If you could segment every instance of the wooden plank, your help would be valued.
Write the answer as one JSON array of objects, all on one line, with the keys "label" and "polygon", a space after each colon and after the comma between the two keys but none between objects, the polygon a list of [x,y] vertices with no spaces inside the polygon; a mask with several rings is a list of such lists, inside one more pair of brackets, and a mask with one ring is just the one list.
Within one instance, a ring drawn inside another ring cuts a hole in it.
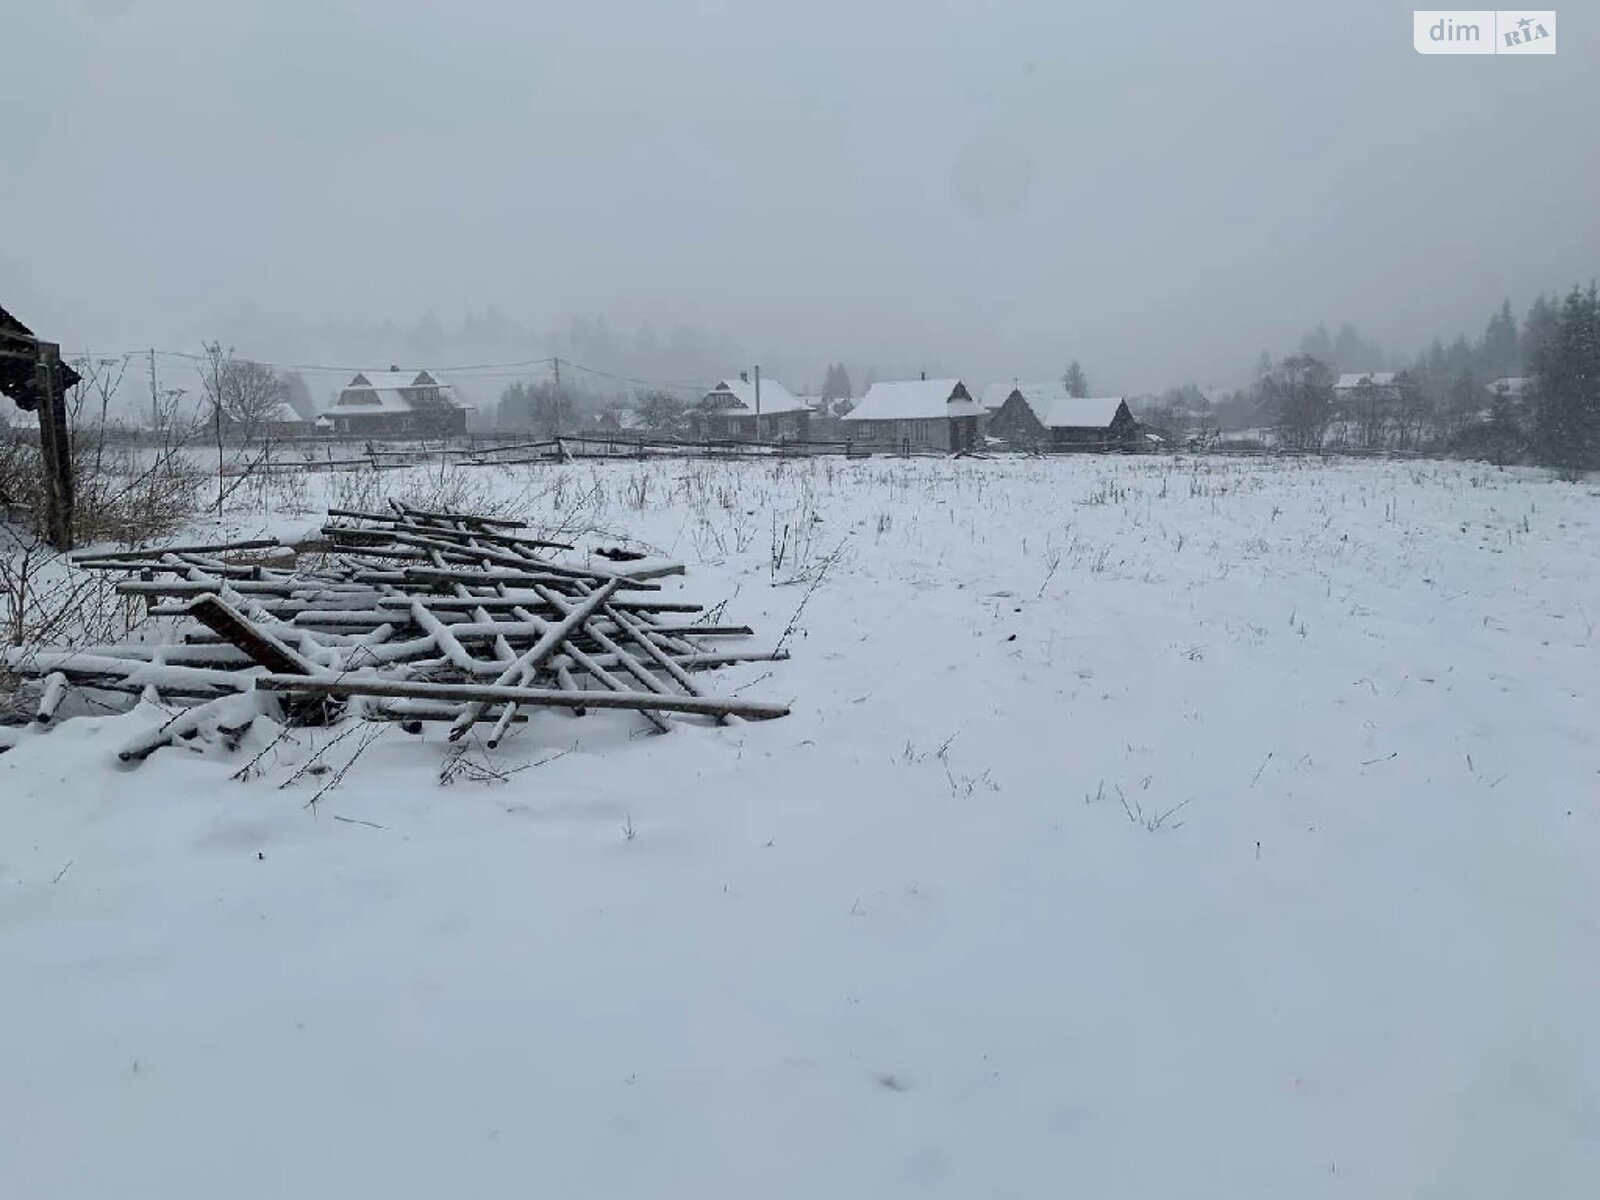
[{"label": "wooden plank", "polygon": [[117,753],[122,762],[142,761],[155,751],[182,737],[197,733],[206,722],[229,720],[237,726],[247,727],[259,711],[260,697],[252,698],[244,694],[229,694],[188,709],[176,715],[160,726],[130,740]]},{"label": "wooden plank", "polygon": [[26,667],[28,674],[41,674],[58,670],[72,680],[100,678],[118,679],[141,688],[151,683],[159,683],[164,691],[173,686],[187,686],[194,689],[213,688],[241,691],[250,689],[253,676],[238,671],[166,664],[140,659],[126,659],[108,655],[85,654],[72,651],[40,651],[31,653],[26,664],[19,661],[8,663],[15,668]]},{"label": "wooden plank", "polygon": [[[503,584],[507,586],[530,586],[534,583],[557,584],[565,585],[572,577],[558,571],[532,571],[501,568],[485,568],[417,566],[402,568],[405,580],[430,583],[465,583],[471,586],[482,586],[486,584]],[[623,585],[635,591],[659,591],[659,585],[650,585],[639,579],[633,582],[624,581]]]},{"label": "wooden plank", "polygon": [[416,508],[398,501],[392,501],[394,507],[400,512],[413,517],[421,517],[431,521],[458,522],[494,528],[520,529],[527,527],[526,522],[512,519],[487,517],[473,514],[434,512]]},{"label": "wooden plank", "polygon": [[73,560],[72,565],[85,570],[93,570],[181,574],[186,574],[198,570],[219,578],[244,579],[261,579],[263,569],[258,565],[203,565],[191,562],[165,562],[155,559],[92,559],[83,561]]},{"label": "wooden plank", "polygon": [[[564,654],[604,688],[612,692],[626,693],[630,690],[624,682],[610,673],[607,668],[615,663],[602,663],[568,641]],[[641,710],[643,716],[661,733],[670,731],[670,725],[660,713],[651,708]],[[557,681],[564,690],[572,690],[568,686],[570,679],[563,681],[558,673]],[[587,711],[587,705],[573,710],[580,715]]]},{"label": "wooden plank", "polygon": [[59,671],[54,671],[45,677],[45,687],[36,711],[35,720],[42,725],[48,725],[54,718],[55,714],[66,694],[68,683],[66,675]]},{"label": "wooden plank", "polygon": [[753,636],[755,631],[748,625],[652,624],[648,625],[649,632],[670,636],[720,637],[729,636]]},{"label": "wooden plank", "polygon": [[[617,581],[604,585],[571,610],[559,621],[549,625],[534,646],[513,660],[494,681],[496,685],[522,686],[528,682],[541,665],[561,648],[571,633],[604,604],[617,587]],[[450,735],[451,740],[457,740],[479,717],[486,706],[475,702],[467,706]]]},{"label": "wooden plank", "polygon": [[[559,686],[562,690],[577,692],[582,690],[572,675],[568,659],[562,658],[555,663],[555,672]],[[572,709],[574,716],[584,716],[587,710],[581,707]]]},{"label": "wooden plank", "polygon": [[[475,596],[465,600],[458,597],[429,597],[429,606],[438,612],[479,607],[491,610],[499,610],[523,607],[534,609],[555,607],[541,596],[503,596],[487,595],[481,597]],[[636,600],[626,596],[614,596],[611,603],[620,609],[654,612],[690,613],[703,611],[703,605],[668,601]],[[409,598],[404,596],[381,597],[377,602],[381,607],[409,608]]]},{"label": "wooden plank", "polygon": [[688,693],[694,695],[702,695],[702,691],[686,672],[649,637],[648,627],[645,623],[608,608],[608,614],[625,629],[633,641],[643,649],[650,658]]},{"label": "wooden plank", "polygon": [[[466,560],[470,566],[495,564],[517,570],[547,572],[597,583],[613,578],[624,578],[612,572],[570,567],[538,558],[515,554],[504,548],[485,546],[466,546],[451,539],[449,532],[441,530],[424,533],[398,528],[393,531],[392,538],[401,545],[426,550],[436,550],[452,561]],[[323,531],[331,536],[337,536],[338,526],[325,526]],[[623,586],[638,586],[625,579]]]},{"label": "wooden plank", "polygon": [[112,551],[74,553],[69,560],[75,565],[102,560],[124,560],[132,558],[157,558],[169,554],[205,554],[282,547],[282,543],[276,537],[229,542],[193,545],[153,547],[141,549],[123,549]]},{"label": "wooden plank", "polygon": [[255,662],[277,675],[309,675],[317,673],[316,667],[270,632],[252,623],[219,596],[205,594],[186,607],[185,614],[193,617],[249,656]]},{"label": "wooden plank", "polygon": [[342,697],[370,696],[465,702],[473,701],[512,702],[529,707],[647,709],[711,716],[737,715],[754,720],[775,719],[789,714],[786,704],[648,692],[586,691],[576,693],[554,689],[506,686],[406,681],[357,675],[311,677],[273,674],[254,678],[254,687],[266,691]]},{"label": "wooden plank", "polygon": [[632,580],[643,581],[671,576],[684,575],[686,571],[685,565],[681,563],[670,563],[653,566],[649,566],[630,571],[625,568],[617,572]]}]

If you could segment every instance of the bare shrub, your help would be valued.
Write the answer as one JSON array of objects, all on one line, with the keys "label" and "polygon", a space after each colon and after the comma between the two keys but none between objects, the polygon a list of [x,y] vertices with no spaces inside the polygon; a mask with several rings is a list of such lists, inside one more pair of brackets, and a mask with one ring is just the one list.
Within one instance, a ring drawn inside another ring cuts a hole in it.
[{"label": "bare shrub", "polygon": [[442,458],[440,464],[423,472],[405,472],[387,492],[402,503],[417,509],[436,512],[450,511],[470,512],[486,516],[508,518],[520,515],[521,502],[515,497],[506,497],[497,492],[483,468],[464,467]]},{"label": "bare shrub", "polygon": [[326,499],[329,507],[362,512],[375,512],[384,507],[385,483],[380,472],[364,469],[355,471],[339,470],[328,476]]},{"label": "bare shrub", "polygon": [[[74,430],[72,456],[75,488],[74,525],[76,539],[81,545],[104,540],[129,544],[175,530],[195,512],[200,488],[207,478],[204,470],[187,452],[176,434],[169,433],[154,447],[102,425],[92,430]],[[43,513],[45,496],[43,462],[38,442],[23,430],[0,438],[0,499],[14,515]]]}]

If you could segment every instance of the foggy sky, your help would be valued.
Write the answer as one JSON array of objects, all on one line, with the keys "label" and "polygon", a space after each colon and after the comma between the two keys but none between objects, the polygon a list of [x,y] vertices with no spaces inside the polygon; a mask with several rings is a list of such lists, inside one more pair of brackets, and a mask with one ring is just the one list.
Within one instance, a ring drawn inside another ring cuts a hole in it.
[{"label": "foggy sky", "polygon": [[1064,4],[1060,3],[607,0],[561,3],[338,0],[10,0],[0,27],[6,153],[0,187],[0,302],[66,346],[193,348],[243,307],[272,319],[411,323],[430,310],[448,325],[490,305],[527,328],[552,328],[574,313],[605,314],[616,326],[692,324],[795,363],[928,364],[975,381],[1056,374],[1078,356],[1104,391],[1239,380],[1259,350],[1291,351],[1309,325],[1350,321],[1394,350],[1479,328],[1504,294],[1517,305],[1600,272],[1599,42],[1591,8],[1561,8],[1555,57],[1419,57],[1411,47],[1411,9],[1385,2]]}]

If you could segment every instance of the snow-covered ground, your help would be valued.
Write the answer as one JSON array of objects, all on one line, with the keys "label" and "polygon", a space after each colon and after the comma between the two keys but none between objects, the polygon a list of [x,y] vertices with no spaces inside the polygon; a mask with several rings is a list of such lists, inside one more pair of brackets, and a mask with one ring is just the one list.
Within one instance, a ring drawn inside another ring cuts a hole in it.
[{"label": "snow-covered ground", "polygon": [[[1473,465],[1067,459],[1046,461],[575,464],[471,475],[544,523],[568,512],[689,562],[680,588],[775,640],[801,606],[789,661],[727,670],[715,687],[794,703],[786,720],[642,737],[631,714],[542,714],[492,757],[476,751],[441,785],[444,739],[386,730],[313,807],[327,776],[294,775],[316,753],[338,768],[360,743],[302,731],[244,783],[230,777],[267,743],[263,731],[232,758],[166,750],[133,771],[114,766],[114,747],[153,714],[67,722],[0,757],[0,1195],[20,1198],[370,1196],[728,1197],[1589,1197],[1600,1193],[1600,747],[1600,501],[1593,490]],[[236,529],[292,532],[310,513],[237,515]],[[338,477],[313,479],[289,500],[318,504]]]}]

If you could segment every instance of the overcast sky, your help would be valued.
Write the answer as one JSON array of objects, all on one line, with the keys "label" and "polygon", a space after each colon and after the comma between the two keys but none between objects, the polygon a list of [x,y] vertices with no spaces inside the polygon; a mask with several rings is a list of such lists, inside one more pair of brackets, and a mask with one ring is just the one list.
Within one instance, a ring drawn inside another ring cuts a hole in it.
[{"label": "overcast sky", "polygon": [[1057,374],[1070,356],[1122,390],[1237,380],[1260,349],[1291,350],[1308,325],[1348,321],[1397,349],[1480,326],[1503,294],[1518,304],[1600,272],[1600,49],[1594,4],[1562,10],[1555,57],[1421,57],[1411,47],[1411,8],[1373,0],[1076,5],[1054,0],[583,1],[391,0],[10,0],[0,94],[7,123],[0,201],[0,302],[67,346],[191,348],[240,307],[311,321],[415,321],[430,309],[448,326],[489,305],[529,328],[549,328],[574,313],[605,314],[618,328],[686,322],[795,362],[931,363],[974,380]]}]

